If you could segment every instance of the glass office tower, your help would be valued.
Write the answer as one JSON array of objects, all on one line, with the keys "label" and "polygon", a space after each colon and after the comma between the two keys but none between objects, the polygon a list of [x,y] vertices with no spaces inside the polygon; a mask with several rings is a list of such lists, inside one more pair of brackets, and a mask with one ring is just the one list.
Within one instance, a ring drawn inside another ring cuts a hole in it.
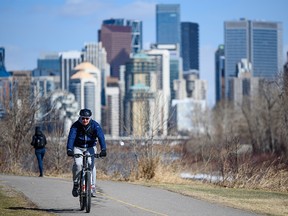
[{"label": "glass office tower", "polygon": [[[225,43],[225,86],[227,86],[229,77],[237,77],[236,64],[243,59],[247,59],[252,65],[252,77],[273,78],[282,70],[282,24],[277,22],[252,21],[244,19],[240,19],[239,21],[227,21],[224,23]],[[226,87],[225,94],[227,95],[229,90]]]},{"label": "glass office tower", "polygon": [[48,54],[44,54],[39,58],[37,60],[37,69],[33,71],[33,76],[60,76],[60,66],[59,53],[46,53]]},{"label": "glass office tower", "polygon": [[0,47],[0,69],[6,70],[5,69],[5,48],[4,47]]},{"label": "glass office tower", "polygon": [[156,7],[156,43],[159,44],[181,44],[181,36],[180,15],[180,5],[178,4],[157,4]]},{"label": "glass office tower", "polygon": [[183,61],[183,69],[184,71],[195,70],[199,70],[199,26],[197,23],[187,22],[181,22],[181,54]]},{"label": "glass office tower", "polygon": [[216,98],[216,102],[219,102],[220,100],[226,98],[224,97],[225,93],[224,91],[225,87],[225,81],[224,83],[225,75],[225,60],[224,45],[219,45],[218,48],[215,53],[215,88]]}]

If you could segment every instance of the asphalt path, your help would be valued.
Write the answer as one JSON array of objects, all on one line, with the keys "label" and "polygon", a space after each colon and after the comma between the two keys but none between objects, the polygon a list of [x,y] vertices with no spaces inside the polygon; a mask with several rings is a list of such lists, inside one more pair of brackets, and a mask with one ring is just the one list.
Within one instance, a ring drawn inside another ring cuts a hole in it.
[{"label": "asphalt path", "polygon": [[[153,215],[164,216],[248,216],[256,216],[256,214],[207,202],[157,188],[131,184],[122,182],[104,181],[97,181],[97,190],[96,197],[92,199],[91,210],[90,215],[106,216],[149,216]],[[72,196],[72,180],[46,177],[41,178],[36,177],[10,176],[0,174],[0,184],[10,186],[15,190],[21,192],[30,200],[38,206],[38,210],[46,211],[58,215],[69,215],[76,216],[86,214],[85,211],[80,211],[79,206],[79,199]]]}]

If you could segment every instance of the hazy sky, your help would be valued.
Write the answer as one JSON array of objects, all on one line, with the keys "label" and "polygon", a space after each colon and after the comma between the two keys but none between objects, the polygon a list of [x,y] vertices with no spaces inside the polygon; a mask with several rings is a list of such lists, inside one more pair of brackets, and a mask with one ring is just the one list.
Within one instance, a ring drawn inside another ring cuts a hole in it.
[{"label": "hazy sky", "polygon": [[242,18],[253,20],[261,20],[282,22],[283,26],[283,56],[285,61],[287,59],[285,54],[288,50],[288,0],[177,0],[111,0],[0,0],[0,47],[4,47],[6,52],[5,61],[6,70],[31,70],[37,67],[37,59],[41,54],[49,52],[57,52],[73,50],[81,50],[86,42],[90,42],[97,41],[97,31],[101,26],[101,22],[105,19],[115,18],[136,19],[143,21],[143,40],[144,48],[148,48],[150,43],[154,43],[156,39],[155,30],[155,4],[160,3],[175,3],[181,5],[181,21],[187,21],[199,23],[200,35],[200,74],[202,79],[208,80],[209,84],[209,99],[213,104],[214,84],[214,53],[220,43],[221,45],[224,40],[224,21],[235,20]]}]

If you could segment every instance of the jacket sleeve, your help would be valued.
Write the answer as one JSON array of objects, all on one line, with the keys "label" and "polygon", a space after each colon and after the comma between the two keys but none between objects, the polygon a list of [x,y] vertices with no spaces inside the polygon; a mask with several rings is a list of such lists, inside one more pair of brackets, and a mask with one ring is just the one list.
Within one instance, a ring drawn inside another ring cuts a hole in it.
[{"label": "jacket sleeve", "polygon": [[77,126],[76,128],[75,124],[73,124],[70,129],[67,141],[67,151],[68,149],[73,150],[74,148],[74,143],[76,138],[77,132]]},{"label": "jacket sleeve", "polygon": [[31,143],[31,144],[34,148],[35,142],[35,136],[33,135]]},{"label": "jacket sleeve", "polygon": [[47,140],[45,134],[44,136],[44,140],[45,146],[47,144]]},{"label": "jacket sleeve", "polygon": [[104,134],[102,129],[100,125],[101,124],[96,123],[96,134],[99,141],[100,146],[101,148],[101,150],[106,150],[106,144]]}]

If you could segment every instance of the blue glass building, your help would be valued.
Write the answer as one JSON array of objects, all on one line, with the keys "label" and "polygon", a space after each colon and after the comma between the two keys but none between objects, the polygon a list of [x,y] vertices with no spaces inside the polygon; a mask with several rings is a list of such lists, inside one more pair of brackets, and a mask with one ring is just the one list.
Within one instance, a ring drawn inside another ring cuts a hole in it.
[{"label": "blue glass building", "polygon": [[[224,23],[225,43],[225,86],[227,86],[229,77],[237,77],[236,64],[242,60],[240,59],[247,59],[252,65],[252,76],[271,79],[276,77],[277,73],[281,71],[283,66],[282,61],[282,24],[277,22],[252,21],[244,19],[240,19],[239,21],[227,21]],[[225,93],[227,96],[229,91],[226,87]]]},{"label": "blue glass building", "polygon": [[4,47],[0,47],[0,70],[5,70],[5,48]]},{"label": "blue glass building", "polygon": [[52,53],[48,54],[45,54],[37,60],[37,69],[33,71],[33,76],[60,76],[60,63],[59,54],[57,53]]},{"label": "blue glass building", "polygon": [[224,91],[225,89],[225,81],[224,83],[225,77],[225,60],[224,45],[219,45],[218,48],[215,53],[215,88],[216,98],[216,102],[219,102],[222,98],[226,98],[224,97],[225,93]]},{"label": "blue glass building", "polygon": [[181,35],[180,14],[180,5],[178,4],[157,4],[156,7],[156,43],[159,44],[181,44]]},{"label": "blue glass building", "polygon": [[187,22],[181,22],[181,56],[183,60],[183,69],[184,71],[195,70],[199,70],[199,26],[197,23]]}]

